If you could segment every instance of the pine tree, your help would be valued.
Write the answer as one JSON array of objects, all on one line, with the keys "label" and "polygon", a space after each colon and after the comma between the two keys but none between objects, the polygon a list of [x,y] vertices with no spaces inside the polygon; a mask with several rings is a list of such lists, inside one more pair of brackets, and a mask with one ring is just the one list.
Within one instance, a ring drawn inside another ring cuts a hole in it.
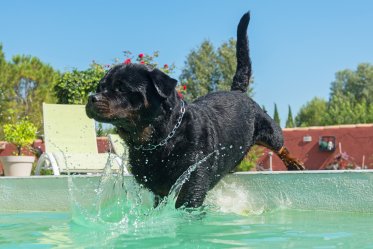
[{"label": "pine tree", "polygon": [[280,126],[281,126],[280,121],[279,113],[278,112],[277,105],[275,102],[274,112],[274,116],[273,118],[276,123]]},{"label": "pine tree", "polygon": [[267,112],[267,111],[264,105],[262,105],[262,109],[266,114]]},{"label": "pine tree", "polygon": [[292,128],[295,127],[294,122],[294,121],[291,108],[289,104],[288,115],[287,120],[286,122],[286,126],[284,127],[288,128]]}]

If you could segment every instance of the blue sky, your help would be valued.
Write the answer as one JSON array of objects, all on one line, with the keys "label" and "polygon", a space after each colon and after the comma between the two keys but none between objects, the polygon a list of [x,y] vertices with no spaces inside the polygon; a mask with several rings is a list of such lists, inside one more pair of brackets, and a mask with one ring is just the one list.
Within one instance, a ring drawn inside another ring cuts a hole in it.
[{"label": "blue sky", "polygon": [[358,64],[364,62],[373,63],[373,1],[367,0],[280,0],[252,0],[240,1],[218,0],[198,0],[179,1],[173,0],[153,1],[75,0],[53,1],[1,0],[0,5],[0,40],[8,61],[14,54],[24,54],[36,56],[60,71],[65,71],[73,68],[86,69],[93,60],[103,64],[111,63],[116,58],[123,59],[122,50],[129,50],[135,53],[150,53],[156,50],[160,51],[159,63],[176,63],[178,73],[183,66],[187,54],[207,38],[217,47],[223,42],[235,36],[237,23],[244,12],[251,10],[251,20],[249,28],[249,37],[254,76],[254,98],[260,105],[264,105],[271,116],[275,102],[278,106],[282,123],[285,124],[289,104],[295,117],[300,107],[316,96],[328,99],[330,85],[336,72],[343,69],[356,69]]}]

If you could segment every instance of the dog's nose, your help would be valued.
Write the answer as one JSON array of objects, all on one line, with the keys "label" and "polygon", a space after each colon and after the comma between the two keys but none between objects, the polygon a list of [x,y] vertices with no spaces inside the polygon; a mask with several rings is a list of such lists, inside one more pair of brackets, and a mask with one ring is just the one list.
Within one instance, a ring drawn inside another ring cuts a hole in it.
[{"label": "dog's nose", "polygon": [[99,95],[95,94],[96,95],[90,95],[89,98],[89,102],[93,103],[97,102],[101,100],[101,97]]}]

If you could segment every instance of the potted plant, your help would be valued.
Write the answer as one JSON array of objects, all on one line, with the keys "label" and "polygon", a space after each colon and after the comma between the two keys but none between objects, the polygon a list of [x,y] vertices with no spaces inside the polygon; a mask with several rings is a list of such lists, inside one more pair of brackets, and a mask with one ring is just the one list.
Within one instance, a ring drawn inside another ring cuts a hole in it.
[{"label": "potted plant", "polygon": [[[30,176],[31,174],[32,167],[35,157],[33,156],[25,156],[21,153],[28,147],[31,148],[32,142],[36,139],[36,135],[37,129],[35,125],[30,122],[26,117],[15,124],[5,124],[3,127],[4,137],[6,141],[15,145],[17,149],[14,156],[1,156],[0,159],[3,165],[4,169],[5,176]],[[29,150],[32,151],[32,149]]]}]

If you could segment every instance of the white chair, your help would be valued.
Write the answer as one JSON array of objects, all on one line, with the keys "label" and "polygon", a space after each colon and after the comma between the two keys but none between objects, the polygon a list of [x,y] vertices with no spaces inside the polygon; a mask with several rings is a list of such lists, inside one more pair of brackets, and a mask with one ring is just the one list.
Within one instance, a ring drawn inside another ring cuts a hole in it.
[{"label": "white chair", "polygon": [[90,119],[86,116],[84,105],[47,104],[43,103],[43,113],[44,133],[45,151],[39,159],[35,170],[35,174],[40,174],[41,169],[52,169],[55,176],[64,173],[102,173],[106,165],[110,164],[114,170],[119,170],[119,167],[124,167],[123,172],[128,175],[128,171],[119,156],[113,153],[98,153],[94,120]]}]

